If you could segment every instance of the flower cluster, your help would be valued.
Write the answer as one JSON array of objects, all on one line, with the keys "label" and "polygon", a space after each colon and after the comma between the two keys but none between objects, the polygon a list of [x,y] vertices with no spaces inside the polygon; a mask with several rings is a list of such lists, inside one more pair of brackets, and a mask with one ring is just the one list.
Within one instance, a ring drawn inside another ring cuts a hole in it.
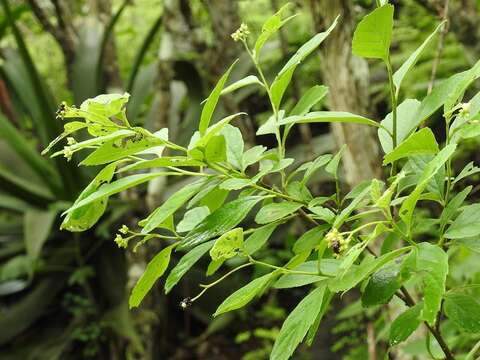
[{"label": "flower cluster", "polygon": [[114,240],[116,244],[117,244],[119,248],[127,248],[129,240],[134,236],[126,237],[126,238],[121,235],[127,235],[130,230],[125,224],[118,230],[118,233],[115,238]]},{"label": "flower cluster", "polygon": [[250,32],[247,25],[244,23],[242,23],[238,29],[232,34],[231,35],[232,38],[235,42],[240,41],[245,41],[250,33]]},{"label": "flower cluster", "polygon": [[67,103],[64,101],[63,100],[59,106],[58,110],[56,112],[56,118],[60,120],[64,118],[66,110]]},{"label": "flower cluster", "polygon": [[118,247],[121,248],[127,248],[128,244],[128,238],[124,238],[121,234],[117,234],[114,240]]},{"label": "flower cluster", "polygon": [[65,146],[64,149],[64,157],[68,160],[66,161],[70,161],[74,153],[74,152],[71,148],[70,146]]},{"label": "flower cluster", "polygon": [[326,234],[325,239],[327,242],[329,248],[331,248],[335,255],[335,257],[339,257],[341,253],[345,251],[348,247],[349,239],[346,240],[340,232],[335,228],[333,228]]}]

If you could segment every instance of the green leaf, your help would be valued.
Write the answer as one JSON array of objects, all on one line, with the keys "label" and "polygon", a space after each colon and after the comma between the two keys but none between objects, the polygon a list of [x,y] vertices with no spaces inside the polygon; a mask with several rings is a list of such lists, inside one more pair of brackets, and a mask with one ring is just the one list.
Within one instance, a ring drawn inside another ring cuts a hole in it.
[{"label": "green leaf", "polygon": [[221,134],[225,137],[227,149],[227,159],[229,163],[238,169],[243,169],[243,156],[244,144],[243,140],[242,135],[239,129],[231,125],[227,125],[222,129]]},{"label": "green leaf", "polygon": [[285,91],[297,66],[310,54],[324,41],[337,24],[338,16],[328,29],[324,32],[317,34],[299,48],[296,52],[283,67],[274,80],[270,89],[272,96],[272,103],[274,107],[278,109]]},{"label": "green leaf", "polygon": [[328,309],[334,294],[332,294],[326,287],[324,297],[322,301],[321,309],[316,318],[315,321],[309,329],[309,330],[306,337],[306,341],[305,341],[308,346],[312,345],[315,339],[320,323]]},{"label": "green leaf", "polygon": [[340,212],[335,219],[333,226],[338,229],[347,219],[350,215],[370,193],[370,186],[367,186],[351,201],[349,205]]},{"label": "green leaf", "polygon": [[268,204],[261,208],[257,214],[255,218],[256,223],[261,224],[266,224],[283,218],[293,213],[302,207],[303,205],[299,203],[286,201],[279,203],[274,203]]},{"label": "green leaf", "polygon": [[[328,154],[326,154],[318,157],[313,161],[305,164],[301,166],[306,168],[303,178],[301,182],[303,185],[307,184],[310,179],[315,172],[319,169],[324,166],[332,160],[332,155]],[[333,173],[336,174],[336,171]]]},{"label": "green leaf", "polygon": [[448,273],[448,257],[441,247],[427,243],[420,243],[418,246],[418,251],[416,269],[419,272],[423,275],[424,289],[423,287],[424,297],[424,305],[420,317],[431,325],[434,324],[438,311],[440,311],[442,298],[445,291],[445,287],[446,277]]},{"label": "green leaf", "polygon": [[327,279],[328,277],[317,275],[290,274],[292,275],[284,275],[272,286],[276,289],[283,289],[299,287],[305,286],[314,283]]},{"label": "green leaf", "polygon": [[159,207],[152,212],[147,218],[140,223],[143,227],[141,234],[147,234],[153,230],[166,219],[173,214],[190,199],[197,193],[198,193],[208,180],[204,179],[200,180],[182,188],[172,195]]},{"label": "green leaf", "polygon": [[276,223],[271,223],[256,229],[245,241],[244,246],[245,252],[250,255],[251,255],[262,247],[267,241],[273,232],[279,224],[278,222]]},{"label": "green leaf", "polygon": [[212,163],[225,161],[227,156],[226,153],[226,141],[224,136],[218,135],[210,140],[207,145],[205,149],[205,157],[207,161]]},{"label": "green leaf", "polygon": [[460,142],[461,139],[470,139],[478,137],[480,134],[480,124],[476,123],[465,123],[458,128],[454,129],[453,136],[451,137],[451,141],[456,143]]},{"label": "green leaf", "polygon": [[352,51],[354,55],[367,58],[378,58],[387,61],[389,56],[389,50],[392,36],[393,26],[393,19],[394,7],[388,4],[381,7],[377,8],[369,14],[364,17],[358,25],[354,33],[352,45]]},{"label": "green leaf", "polygon": [[395,259],[403,253],[409,250],[411,247],[405,247],[403,248],[397,249],[383,255],[375,259],[370,259],[365,260],[353,270],[348,272],[341,278],[335,278],[329,282],[329,287],[332,292],[348,291],[357,285],[363,280],[372,274],[380,268],[389,262]]},{"label": "green leaf", "polygon": [[251,185],[255,183],[252,179],[238,178],[231,178],[222,182],[219,186],[219,188],[227,190],[239,190],[243,188]]},{"label": "green leaf", "polygon": [[277,109],[279,109],[283,96],[290,82],[296,67],[292,67],[282,74],[277,75],[274,80],[272,84],[270,89],[272,101],[272,105]]},{"label": "green leaf", "polygon": [[300,99],[293,109],[291,111],[289,115],[292,116],[302,116],[309,112],[312,107],[323,99],[328,93],[328,87],[323,85],[315,85],[308,90]]},{"label": "green leaf", "polygon": [[264,87],[263,83],[259,80],[257,76],[253,75],[249,75],[231,84],[226,87],[221,91],[221,95],[224,95],[232,92],[238,89],[246,86],[255,84]]},{"label": "green leaf", "polygon": [[174,166],[172,167],[195,167],[204,166],[206,165],[202,162],[194,159],[190,159],[186,157],[180,156],[176,156],[172,157],[163,157],[150,160],[141,160],[129,165],[122,167],[118,172],[134,171],[154,168]]},{"label": "green leaf", "polygon": [[387,154],[384,158],[383,164],[385,165],[393,162],[402,158],[417,155],[430,154],[434,154],[438,153],[439,149],[438,144],[432,131],[428,128],[424,128],[414,133],[410,136],[393,150]]},{"label": "green leaf", "polygon": [[46,155],[52,148],[54,146],[60,141],[69,135],[81,129],[88,127],[88,123],[83,122],[79,121],[70,121],[72,122],[65,123],[63,132],[48,144],[48,145],[41,153],[41,155]]},{"label": "green leaf", "polygon": [[[397,144],[399,144],[419,125],[416,115],[421,103],[417,100],[413,99],[405,99],[397,108]],[[392,133],[393,135],[393,117],[390,112],[380,124],[385,128],[378,128],[378,135],[383,151],[387,154],[393,150]]]},{"label": "green leaf", "polygon": [[410,277],[411,271],[415,269],[416,252],[411,252],[410,254],[405,256],[402,263],[396,262],[387,265],[381,268],[371,276],[362,294],[362,305],[365,307],[379,305],[388,303],[397,290],[400,288],[404,281]]},{"label": "green leaf", "polygon": [[156,173],[141,174],[131,175],[101,186],[96,190],[81,200],[77,202],[64,213],[67,214],[81,207],[91,203],[95,201],[120,192],[127,189],[148,181],[160,176],[164,176],[167,174],[163,172],[154,172]]},{"label": "green leaf", "polygon": [[403,203],[399,213],[402,220],[406,223],[408,228],[410,228],[413,212],[417,202],[430,181],[441,167],[442,168],[447,160],[452,156],[457,146],[451,143],[444,148],[428,163],[419,179],[415,188]]},{"label": "green leaf", "polygon": [[[73,145],[69,146],[71,150],[79,150],[89,148],[95,145],[99,145],[112,140],[115,140],[129,136],[132,136],[136,134],[135,131],[129,130],[125,130],[121,129],[123,130],[118,130],[113,132],[106,135],[91,138],[87,140],[77,143]],[[64,154],[64,150],[55,152],[50,156],[53,157]]]},{"label": "green leaf", "polygon": [[225,261],[227,259],[221,258],[217,260],[211,260],[211,261],[208,266],[206,273],[207,276],[210,276],[216,273],[216,272],[222,265]]},{"label": "green leaf", "polygon": [[210,214],[210,209],[206,206],[200,206],[202,207],[197,207],[187,211],[184,216],[182,220],[178,224],[176,228],[177,232],[186,232],[192,230],[196,226]]},{"label": "green leaf", "polygon": [[455,239],[466,238],[476,236],[480,234],[480,204],[479,203],[466,206],[463,208],[461,213],[449,227],[445,233],[445,237],[449,239]]},{"label": "green leaf", "polygon": [[397,94],[402,82],[407,73],[414,67],[423,51],[428,45],[439,30],[445,23],[445,21],[444,21],[436,27],[436,28],[424,41],[408,58],[401,66],[393,75],[393,82],[396,88]]},{"label": "green leaf", "polygon": [[223,205],[223,204],[229,193],[229,190],[225,190],[218,188],[217,188],[212,191],[211,191],[200,200],[200,205],[202,205],[206,206],[210,209],[210,213],[216,210]]},{"label": "green leaf", "polygon": [[[271,115],[265,122],[261,124],[256,133],[257,136],[261,135],[274,134],[276,133],[278,126],[277,121],[274,115]],[[278,110],[278,120],[282,119],[286,111],[282,110]]]},{"label": "green leaf", "polygon": [[243,307],[251,301],[252,301],[255,296],[261,292],[270,280],[273,277],[274,273],[270,273],[255,279],[245,286],[236,291],[226,298],[217,309],[214,315],[215,316],[234,310],[238,309]]},{"label": "green leaf", "polygon": [[324,221],[330,224],[334,221],[336,214],[331,210],[327,208],[320,206],[316,206],[314,207],[309,207],[308,209],[314,214],[316,219],[319,219]]},{"label": "green leaf", "polygon": [[480,76],[480,60],[476,60],[478,61],[468,70],[467,70],[465,75],[461,78],[459,82],[454,84],[452,91],[449,94],[444,103],[444,112],[448,112],[463,98],[465,91],[473,82],[475,80]]},{"label": "green leaf", "polygon": [[213,245],[215,241],[209,241],[198,246],[194,248],[182,257],[176,266],[172,269],[167,278],[165,284],[165,293],[169,293],[171,290],[178,282],[188,271]]},{"label": "green leaf", "polygon": [[243,247],[244,237],[242,228],[235,228],[225,233],[216,240],[213,246],[210,250],[210,255],[213,261],[223,259],[228,259],[238,255],[240,251]]},{"label": "green leaf", "polygon": [[271,360],[285,360],[290,358],[299,344],[300,344],[317,317],[318,314],[321,310],[326,288],[325,286],[320,286],[307,295],[289,315],[283,324],[279,334],[274,344],[270,357]]},{"label": "green leaf", "polygon": [[462,293],[450,293],[446,295],[444,303],[444,310],[447,317],[455,323],[460,328],[467,332],[476,333],[480,333],[480,303],[473,296]]},{"label": "green leaf", "polygon": [[365,238],[360,242],[351,247],[345,254],[342,258],[339,268],[339,271],[337,277],[340,281],[344,277],[353,265],[358,258],[363,252],[370,242],[374,240],[379,236],[387,230],[383,224],[377,224],[372,232],[365,236]]},{"label": "green leaf", "polygon": [[333,123],[337,122],[346,123],[352,123],[363,124],[372,126],[376,127],[380,127],[380,124],[374,121],[364,117],[347,112],[335,111],[319,111],[315,112],[311,112],[301,116],[290,116],[285,118],[280,121],[280,124],[283,125],[303,123],[319,123],[326,122]]},{"label": "green leaf", "polygon": [[286,187],[286,191],[289,196],[297,201],[305,203],[307,203],[312,200],[312,196],[308,188],[303,184],[299,181],[290,181]]},{"label": "green leaf", "polygon": [[135,285],[133,289],[129,298],[129,305],[130,309],[139,306],[143,299],[146,295],[151,289],[157,280],[163,275],[167,268],[170,260],[171,253],[174,248],[179,243],[175,243],[161,250],[148,264],[144,272],[140,278]]},{"label": "green leaf", "polygon": [[473,162],[471,162],[467,164],[462,170],[455,178],[452,182],[452,185],[456,184],[459,181],[463,179],[472,175],[480,172],[480,167],[475,166],[474,167]]},{"label": "green leaf", "polygon": [[[85,231],[94,225],[105,212],[109,195],[97,196],[99,191],[105,186],[111,182],[117,165],[113,163],[104,167],[91,182],[81,193],[73,205],[76,209],[69,211],[62,223],[60,228],[73,232]],[[94,197],[82,206],[77,205],[90,197]]]},{"label": "green leaf", "polygon": [[233,67],[236,63],[236,60],[230,67],[227,71],[220,79],[210,95],[207,100],[202,110],[201,116],[199,124],[199,131],[201,136],[205,135],[206,131],[209,126],[210,122],[219,99],[225,83]]},{"label": "green leaf", "polygon": [[111,117],[117,116],[120,114],[124,113],[126,105],[128,102],[130,95],[131,94],[125,93],[121,94],[102,94],[92,98],[85,100],[80,106],[80,110],[81,110],[91,115],[98,115],[97,119],[104,125],[109,125],[114,124],[110,121],[106,121]]},{"label": "green leaf", "polygon": [[392,197],[397,186],[400,181],[405,178],[405,173],[406,172],[402,171],[398,174],[397,174],[395,178],[389,186],[375,203],[375,206],[385,209],[388,209],[390,206]]},{"label": "green leaf", "polygon": [[422,309],[423,303],[419,303],[414,306],[408,309],[398,316],[392,323],[390,328],[389,341],[390,345],[393,346],[398,344],[406,340],[418,327],[421,323],[420,314]]},{"label": "green leaf", "polygon": [[242,160],[242,171],[245,171],[247,167],[261,160],[263,156],[264,152],[268,149],[266,147],[261,145],[257,145],[247,150],[243,153]]},{"label": "green leaf", "polygon": [[302,235],[295,243],[292,249],[295,254],[298,254],[306,251],[310,251],[316,247],[322,241],[325,230],[322,226],[318,226],[309,230]]},{"label": "green leaf", "polygon": [[460,192],[453,197],[448,203],[446,207],[444,208],[440,217],[440,226],[441,228],[445,227],[450,219],[452,219],[458,210],[463,204],[466,198],[471,191],[473,187],[472,186],[468,186]]},{"label": "green leaf", "polygon": [[338,179],[338,167],[344,153],[347,145],[345,144],[344,144],[330,161],[326,167],[325,168],[326,172],[327,172],[334,176],[335,179]]},{"label": "green leaf", "polygon": [[41,250],[49,235],[57,214],[56,211],[47,211],[34,209],[30,209],[25,212],[24,223],[24,240],[27,254],[31,260],[35,260],[39,257]]},{"label": "green leaf", "polygon": [[337,24],[339,16],[337,16],[333,22],[327,30],[323,32],[319,33],[314,36],[300,47],[297,51],[288,61],[280,71],[279,75],[286,73],[289,69],[294,68],[301,62],[319,46],[328,36]]},{"label": "green leaf", "polygon": [[238,225],[247,215],[254,206],[260,201],[266,197],[263,196],[248,196],[239,198],[226,204],[219,208],[209,215],[194,229],[182,240],[181,248],[188,248],[202,243],[217,236],[221,235]]},{"label": "green leaf", "polygon": [[202,137],[199,132],[195,132],[191,139],[188,147],[189,153],[193,150],[199,150],[196,148],[204,148],[212,138],[221,132],[233,119],[240,115],[244,115],[246,113],[235,113],[237,114],[230,115],[220,120],[208,128]]},{"label": "green leaf", "polygon": [[87,156],[80,164],[89,166],[106,164],[114,161],[119,160],[157,146],[165,145],[165,141],[158,137],[151,136],[142,138],[143,135],[139,134],[133,135],[111,140],[104,143],[94,151]]},{"label": "green leaf", "polygon": [[258,62],[260,58],[261,51],[264,45],[269,38],[274,34],[286,23],[295,16],[292,16],[282,20],[284,13],[290,4],[288,3],[283,6],[273,15],[266,20],[262,27],[262,31],[260,35],[257,39],[255,45],[254,56],[256,61]]},{"label": "green leaf", "polygon": [[[469,70],[454,75],[443,81],[433,88],[432,92],[425,97],[422,101],[414,116],[416,126],[420,125],[423,121],[429,117],[443,105],[448,101],[453,102],[453,100],[448,100],[455,98],[465,90],[470,84],[474,80],[478,77],[477,69],[478,63]],[[450,110],[448,107],[447,111]]]}]

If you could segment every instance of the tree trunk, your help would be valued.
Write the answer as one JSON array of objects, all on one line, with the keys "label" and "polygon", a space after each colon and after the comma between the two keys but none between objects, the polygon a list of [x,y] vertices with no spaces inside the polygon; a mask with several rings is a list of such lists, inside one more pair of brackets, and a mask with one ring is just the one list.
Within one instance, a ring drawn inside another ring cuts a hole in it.
[{"label": "tree trunk", "polygon": [[[369,115],[369,99],[368,95],[369,83],[369,77],[368,66],[365,60],[353,56],[351,52],[351,42],[355,25],[352,2],[348,0],[333,1],[329,0],[311,0],[311,5],[316,31],[321,31],[326,28],[332,23],[336,16],[340,14],[340,23],[321,47],[321,57],[324,81],[329,88],[329,105],[331,110],[346,111],[361,115]],[[368,126],[353,124],[333,123],[332,131],[338,146],[348,145],[344,156],[344,167],[346,182],[352,187],[365,180],[382,177],[380,151],[376,136],[376,131]]]}]

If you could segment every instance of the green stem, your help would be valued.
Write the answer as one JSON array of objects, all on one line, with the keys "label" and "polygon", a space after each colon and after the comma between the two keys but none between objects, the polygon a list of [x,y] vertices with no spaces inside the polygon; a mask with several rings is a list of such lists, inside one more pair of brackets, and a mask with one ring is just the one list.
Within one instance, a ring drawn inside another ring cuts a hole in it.
[{"label": "green stem", "polygon": [[209,284],[202,285],[202,284],[199,286],[203,288],[201,292],[190,300],[192,302],[196,301],[199,298],[210,288],[214,286],[222,281],[235,272],[244,268],[252,265],[253,264],[249,262],[241,265],[233,269],[215,281]]},{"label": "green stem", "polygon": [[[279,122],[278,109],[273,102],[273,98],[270,87],[265,77],[260,65],[245,41],[243,41],[244,46],[252,61],[260,77],[261,82],[262,82],[265,88],[272,108],[273,114],[276,124],[275,131],[275,135],[278,146],[278,152],[279,160],[284,158],[285,152],[278,122]],[[283,170],[280,172],[282,180],[282,186],[285,187],[285,174]]]},{"label": "green stem", "polygon": [[297,271],[274,265],[260,261],[253,259],[250,255],[249,258],[250,263],[267,267],[277,270],[281,271],[283,273],[293,274],[300,275],[314,275],[331,277],[333,276],[322,274],[315,272]]},{"label": "green stem", "polygon": [[471,350],[467,355],[465,358],[465,360],[473,360],[475,355],[478,351],[480,348],[480,339],[474,346]]},{"label": "green stem", "polygon": [[349,237],[350,237],[354,234],[362,230],[367,227],[383,223],[389,223],[389,221],[384,220],[382,221],[376,221],[362,225],[358,227],[351,231],[348,231],[340,233],[341,235],[345,235],[349,234],[348,238]]},{"label": "green stem", "polygon": [[202,176],[207,177],[212,175],[210,174],[209,174],[201,172],[195,172],[189,171],[175,167],[171,166],[166,167],[171,170],[177,171],[179,173],[184,175],[197,176]]},{"label": "green stem", "polygon": [[[393,80],[393,71],[390,59],[390,56],[385,62],[387,68],[389,84],[391,101],[392,113],[392,139],[393,149],[397,148],[397,98],[398,94],[396,94],[395,87]],[[391,169],[392,176],[395,175],[397,171],[396,166],[396,162],[393,162],[392,165],[392,171]]]},{"label": "green stem", "polygon": [[[452,175],[451,156],[446,163],[446,173],[447,181],[444,200],[443,199],[443,203],[444,209],[448,204],[449,200],[452,186]],[[451,140],[450,133],[450,129],[449,125],[451,120],[451,113],[444,114],[445,118],[446,145],[449,145]],[[440,238],[438,242],[439,246],[443,247],[445,240],[444,235],[446,224],[440,229]]]}]

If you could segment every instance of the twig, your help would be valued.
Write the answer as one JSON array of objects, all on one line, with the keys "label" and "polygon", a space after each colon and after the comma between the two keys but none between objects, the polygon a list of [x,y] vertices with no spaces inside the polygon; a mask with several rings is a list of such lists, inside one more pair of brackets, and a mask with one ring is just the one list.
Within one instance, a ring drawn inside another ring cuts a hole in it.
[{"label": "twig", "polygon": [[[441,334],[439,330],[431,326],[424,320],[424,324],[437,341],[445,355],[446,360],[456,360],[448,345]],[[408,291],[404,286],[401,286],[399,291],[394,294],[405,303],[408,307],[412,307],[416,305],[415,301]],[[367,249],[372,255],[376,256],[374,251],[367,246]]]},{"label": "twig", "polygon": [[367,336],[368,352],[369,360],[376,360],[376,352],[375,343],[376,345],[375,338],[375,331],[373,322],[369,321],[367,325]]},{"label": "twig", "polygon": [[[435,338],[443,351],[447,360],[455,360],[454,356],[440,332],[440,331],[435,328],[431,326],[426,322],[424,322],[425,325],[430,332]],[[403,285],[400,289],[401,294],[403,295],[403,299],[400,297],[405,303],[409,307],[415,306],[415,301],[411,296],[406,288]]]},{"label": "twig", "polygon": [[439,38],[439,41],[437,46],[436,53],[432,66],[432,70],[430,80],[428,85],[427,94],[430,94],[433,88],[435,81],[437,70],[442,52],[443,52],[444,43],[446,35],[448,31],[449,25],[448,20],[449,0],[445,0],[444,6],[443,7],[441,16],[443,21],[446,21],[442,28]]}]

